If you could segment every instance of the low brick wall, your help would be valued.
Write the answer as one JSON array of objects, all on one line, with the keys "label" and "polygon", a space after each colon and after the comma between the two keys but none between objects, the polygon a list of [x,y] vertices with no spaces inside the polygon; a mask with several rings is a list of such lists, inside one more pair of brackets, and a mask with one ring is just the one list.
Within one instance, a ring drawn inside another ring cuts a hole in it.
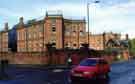
[{"label": "low brick wall", "polygon": [[[40,64],[49,65],[47,64],[51,65],[49,64],[54,65],[65,65],[67,64],[67,60],[68,56],[66,52],[62,51],[56,51],[58,52],[54,52],[50,54],[46,52],[47,53],[38,53],[40,52],[34,53],[0,53],[0,60],[3,59],[9,60],[9,63],[12,64]],[[73,62],[73,64],[77,64],[83,59],[87,57],[85,55],[84,57],[81,53],[81,55],[77,53],[71,53],[70,55]],[[110,55],[111,56],[105,55],[101,56],[106,59],[108,62],[111,62],[115,60],[116,58],[116,56]],[[127,52],[125,55],[125,59],[127,59]]]},{"label": "low brick wall", "polygon": [[59,64],[63,65],[66,64],[66,58],[67,58],[65,54],[63,53],[58,53],[60,52],[54,53],[53,52],[51,56],[48,55],[50,54],[44,53],[36,52],[38,53],[1,53],[0,56],[0,60],[5,59],[5,60],[9,60],[9,63],[12,64],[43,64],[47,65],[50,64],[54,65]]}]

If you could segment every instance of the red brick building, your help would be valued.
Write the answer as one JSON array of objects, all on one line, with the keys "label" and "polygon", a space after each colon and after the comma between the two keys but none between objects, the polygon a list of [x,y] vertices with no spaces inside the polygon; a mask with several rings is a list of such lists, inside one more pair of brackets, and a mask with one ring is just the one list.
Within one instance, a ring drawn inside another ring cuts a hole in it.
[{"label": "red brick building", "polygon": [[[62,16],[64,15],[61,14],[52,14],[46,13],[46,16],[43,18],[45,19],[37,20],[36,19],[30,20],[26,23],[24,23],[23,18],[22,16],[19,20],[19,22],[16,27],[17,37],[17,51],[20,52],[39,52],[46,51],[46,44],[50,43],[54,45],[52,46],[57,48],[55,49],[62,49],[66,47],[68,47],[72,49],[76,49],[80,48],[82,44],[87,43],[88,43],[88,32],[86,32],[86,20],[84,19],[68,19]],[[118,34],[110,32],[110,33],[97,34],[93,35],[94,34],[89,34],[89,42],[90,46],[88,47],[98,50],[102,50],[107,47],[106,46],[106,45],[109,40],[109,39],[113,39],[115,38],[120,39],[121,34]],[[8,51],[8,25],[6,22],[5,26],[5,30],[0,32],[0,41],[1,43],[0,48],[2,52]]]},{"label": "red brick building", "polygon": [[[86,32],[86,23],[85,19],[68,19],[64,18],[62,14],[50,14],[46,13],[45,19],[39,20],[34,19],[29,21],[25,24],[24,25],[23,18],[22,16],[20,19],[17,28],[17,46],[18,52],[39,52],[46,51],[46,44],[50,43],[53,44],[54,47],[56,47],[56,49],[61,49],[66,47],[73,48],[73,49],[80,48],[82,43],[88,43],[88,32]],[[89,37],[90,40],[89,41],[90,47],[99,50],[103,50],[105,47],[108,40],[112,38],[117,38],[115,33],[114,33],[110,32],[112,33],[107,33],[94,35],[90,34]],[[120,40],[120,35],[118,34],[117,34],[119,38]]]},{"label": "red brick building", "polygon": [[82,45],[80,44],[86,42],[86,32],[85,28],[86,23],[85,20],[77,20],[65,19],[61,14],[59,15],[50,15],[46,14],[46,17],[42,20],[36,21],[38,20],[32,20],[30,21],[26,24],[24,24],[22,16],[20,19],[19,23],[17,27],[17,46],[18,52],[38,52],[45,51],[46,49],[46,44],[50,43],[54,45],[53,46],[57,48],[57,49],[61,49],[65,47],[78,48]]}]

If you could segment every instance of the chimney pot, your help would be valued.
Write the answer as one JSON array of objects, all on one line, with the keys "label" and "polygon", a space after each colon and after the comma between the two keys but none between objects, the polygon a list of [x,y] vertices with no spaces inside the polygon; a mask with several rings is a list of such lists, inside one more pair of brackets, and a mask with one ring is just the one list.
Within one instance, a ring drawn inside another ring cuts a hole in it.
[{"label": "chimney pot", "polygon": [[128,34],[125,35],[127,41],[129,38]]},{"label": "chimney pot", "polygon": [[8,30],[9,26],[8,27],[8,22],[5,23],[5,28],[4,28],[6,32]]}]

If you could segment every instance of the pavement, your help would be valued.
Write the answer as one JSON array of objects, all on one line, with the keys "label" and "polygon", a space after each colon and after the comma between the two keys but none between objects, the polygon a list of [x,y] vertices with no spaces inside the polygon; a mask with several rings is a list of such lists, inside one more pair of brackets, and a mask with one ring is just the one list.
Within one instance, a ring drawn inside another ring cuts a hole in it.
[{"label": "pavement", "polygon": [[[9,65],[17,68],[23,68],[36,69],[50,70],[53,69],[70,69],[74,67],[75,65],[70,66],[66,65],[46,65],[34,64],[35,65],[27,64],[13,64]],[[129,62],[128,61],[122,60],[118,61],[115,61],[110,64],[116,64],[125,62]]]},{"label": "pavement", "polygon": [[19,69],[23,68],[36,69],[50,70],[53,69],[65,69],[72,68],[74,66],[62,65],[35,65],[23,64],[19,65],[21,64],[15,65],[11,65],[13,64],[9,65],[17,68],[21,68]]}]

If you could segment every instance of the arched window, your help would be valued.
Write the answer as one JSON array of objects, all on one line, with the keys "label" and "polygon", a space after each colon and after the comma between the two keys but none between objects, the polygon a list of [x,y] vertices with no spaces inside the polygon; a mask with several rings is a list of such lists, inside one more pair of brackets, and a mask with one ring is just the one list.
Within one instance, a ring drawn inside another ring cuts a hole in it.
[{"label": "arched window", "polygon": [[52,39],[50,43],[51,43],[53,47],[56,47],[56,40],[54,39]]},{"label": "arched window", "polygon": [[73,34],[73,36],[76,36],[76,31],[74,29]]},{"label": "arched window", "polygon": [[76,49],[77,48],[77,44],[75,42],[73,45],[73,49]]},{"label": "arched window", "polygon": [[65,46],[66,47],[70,48],[68,47],[70,47],[70,43],[66,43]]},{"label": "arched window", "polygon": [[84,36],[84,33],[81,29],[80,32],[80,36]]}]

